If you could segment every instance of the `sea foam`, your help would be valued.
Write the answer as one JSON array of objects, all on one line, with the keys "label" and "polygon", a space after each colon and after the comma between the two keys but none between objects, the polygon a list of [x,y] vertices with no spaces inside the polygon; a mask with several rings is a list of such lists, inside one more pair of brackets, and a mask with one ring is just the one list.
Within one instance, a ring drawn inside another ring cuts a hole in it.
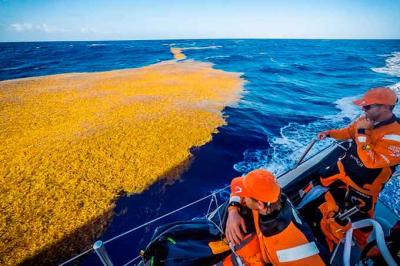
[{"label": "sea foam", "polygon": [[[268,141],[271,148],[258,150],[246,150],[244,153],[244,160],[234,165],[234,169],[240,172],[245,173],[257,168],[262,167],[267,169],[278,175],[290,169],[298,160],[304,152],[307,145],[311,140],[315,138],[318,132],[325,130],[347,126],[353,120],[361,114],[360,109],[356,108],[351,102],[358,97],[346,97],[336,101],[335,106],[339,111],[337,114],[324,116],[322,119],[308,124],[291,123],[281,128],[279,136],[271,136]],[[308,156],[312,156],[324,148],[332,144],[332,140],[328,139],[326,140],[317,142]]]},{"label": "sea foam", "polygon": [[374,71],[374,72],[386,74],[397,77],[400,77],[400,52],[393,52],[390,57],[385,60],[386,64],[384,67],[372,68],[370,69]]},{"label": "sea foam", "polygon": [[[234,169],[240,172],[245,173],[260,167],[268,169],[278,176],[293,167],[305,150],[305,148],[310,141],[315,138],[317,133],[324,130],[344,127],[361,115],[362,111],[356,106],[352,102],[363,95],[355,95],[357,96],[346,97],[339,99],[335,102],[335,107],[340,111],[333,115],[326,115],[320,120],[308,124],[290,123],[280,129],[280,136],[273,136],[269,138],[270,149],[246,150],[243,155],[244,160],[234,165]],[[400,217],[400,208],[396,207],[400,204],[399,186],[400,188],[400,169],[394,173],[392,178],[385,187],[380,196],[383,201],[387,205]],[[400,52],[394,52],[386,59],[386,63],[384,67],[372,68],[373,71],[397,77],[400,77]],[[311,156],[334,142],[330,139],[317,142],[308,156]],[[400,98],[400,82],[386,86],[397,92],[396,93]],[[397,117],[400,117],[400,108],[398,107],[393,110]],[[398,195],[396,198],[390,195]]]}]

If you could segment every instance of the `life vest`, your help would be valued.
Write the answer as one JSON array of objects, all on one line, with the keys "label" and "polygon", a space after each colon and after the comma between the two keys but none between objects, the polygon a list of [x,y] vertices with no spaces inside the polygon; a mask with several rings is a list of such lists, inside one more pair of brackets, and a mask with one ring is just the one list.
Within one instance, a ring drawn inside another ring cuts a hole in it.
[{"label": "life vest", "polygon": [[347,230],[351,228],[351,223],[348,221],[343,221],[339,223],[335,218],[335,216],[338,212],[339,208],[335,200],[328,190],[324,195],[324,201],[318,208],[322,215],[320,223],[320,228],[325,237],[325,241],[331,253],[335,245],[339,244],[339,243],[344,237]]},{"label": "life vest", "polygon": [[[325,186],[345,187],[347,191],[345,198],[340,199],[334,198],[340,205],[344,206],[348,205],[350,207],[357,205],[361,212],[367,213],[371,217],[372,217],[376,201],[380,192],[393,173],[400,160],[400,126],[399,121],[394,115],[391,119],[382,122],[376,125],[369,133],[370,143],[361,149],[364,161],[371,159],[364,154],[368,154],[370,148],[373,147],[380,158],[378,159],[388,161],[384,167],[366,167],[359,155],[361,145],[358,141],[351,143],[349,148],[339,159],[337,163],[323,170],[321,174],[321,183]],[[355,127],[353,125],[346,129],[351,132],[346,134],[354,135],[354,138],[364,138],[364,136],[358,136],[354,133]],[[341,135],[341,129],[331,133],[329,134],[340,139]],[[398,147],[399,151],[392,151],[389,149],[397,149]]]},{"label": "life vest", "polygon": [[[262,259],[262,265],[325,265],[320,255],[319,249],[309,228],[301,219],[289,201],[283,196],[282,208],[279,212],[273,216],[265,216],[259,215],[258,211],[253,210],[253,217],[256,230],[256,237],[243,246],[237,252],[246,265],[258,265],[260,259]],[[230,257],[226,258],[223,265],[234,265],[234,255],[230,255]],[[250,243],[254,248],[249,248]]]},{"label": "life vest", "polygon": [[246,266],[264,266],[265,264],[263,260],[258,239],[255,233],[251,233],[246,236],[240,244],[234,247],[235,253],[230,255],[216,266],[238,266],[242,264]]}]

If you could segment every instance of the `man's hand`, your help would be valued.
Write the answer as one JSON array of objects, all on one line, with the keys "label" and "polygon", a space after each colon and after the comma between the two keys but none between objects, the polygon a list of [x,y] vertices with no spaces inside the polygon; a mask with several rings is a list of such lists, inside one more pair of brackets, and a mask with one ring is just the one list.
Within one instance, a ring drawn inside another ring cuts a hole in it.
[{"label": "man's hand", "polygon": [[237,245],[243,240],[244,236],[241,230],[243,230],[243,232],[247,233],[246,225],[244,220],[239,213],[239,212],[238,208],[230,208],[228,211],[228,217],[226,227],[226,231],[225,233],[228,241],[235,245]]},{"label": "man's hand", "polygon": [[323,132],[319,132],[317,135],[317,137],[319,140],[323,140],[328,136],[329,132],[330,131],[321,131]]},{"label": "man's hand", "polygon": [[357,130],[360,129],[371,129],[373,126],[373,121],[372,121],[367,118],[363,117],[364,118],[360,118],[357,122],[356,126]]}]

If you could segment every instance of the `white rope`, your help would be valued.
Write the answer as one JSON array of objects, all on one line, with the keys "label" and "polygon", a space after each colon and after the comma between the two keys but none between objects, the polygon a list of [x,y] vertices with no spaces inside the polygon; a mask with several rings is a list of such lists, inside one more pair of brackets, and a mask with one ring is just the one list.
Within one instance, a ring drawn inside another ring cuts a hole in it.
[{"label": "white rope", "polygon": [[[215,200],[216,201],[216,205],[218,208],[218,202],[215,195],[225,190],[231,186],[229,185],[220,189],[215,192],[181,207],[178,209],[174,210],[148,222],[136,227],[129,230],[112,238],[108,239],[109,240],[102,242],[105,244],[109,243],[117,239],[133,232],[137,230],[155,222],[175,213],[202,201],[210,197],[212,197],[210,203],[208,207],[207,215],[209,214],[211,207],[212,202]],[[91,248],[62,263],[62,264],[59,265],[62,266],[76,259],[93,250],[93,248]],[[218,213],[220,222],[220,226],[216,225],[220,230],[223,234],[223,232],[220,228],[221,224],[221,216],[219,212]],[[277,175],[278,178],[282,175],[286,173],[284,172],[282,173]]]},{"label": "white rope", "polygon": [[210,201],[206,215],[206,218],[208,216],[211,209],[212,204],[214,200],[213,196]]},{"label": "white rope", "polygon": [[215,222],[210,219],[207,219],[212,223],[213,223],[221,234],[224,234],[224,232],[220,226],[215,223]]},{"label": "white rope", "polygon": [[141,257],[140,255],[136,257],[123,265],[124,266],[126,266],[130,264],[136,260]]},{"label": "white rope", "polygon": [[[236,252],[234,246],[231,242],[227,242],[227,240],[221,240],[228,244],[227,245],[233,254],[234,254],[235,258],[237,261],[239,265],[243,265],[243,264],[239,256]],[[210,219],[208,220],[212,223],[213,223],[220,232],[223,236],[224,234],[224,233],[221,227],[215,223],[215,222]]]},{"label": "white rope", "polygon": [[[141,225],[131,229],[106,241],[103,242],[104,245],[117,239],[128,234],[137,230],[153,223],[177,212],[191,206],[204,200],[210,197],[212,197],[216,194],[221,192],[229,188],[229,185],[223,188],[218,190],[215,192],[188,204],[181,207],[173,211],[172,211],[145,223]],[[87,250],[60,264],[59,266],[62,266],[68,263],[73,261],[78,258],[93,250],[93,248],[91,248]],[[131,260],[128,264],[138,258],[137,256],[135,259]],[[209,208],[211,207],[210,205]]]},{"label": "white rope", "polygon": [[[216,196],[216,194],[221,192],[225,190],[231,186],[229,185],[200,199],[190,203],[175,210],[170,212],[139,226],[129,230],[108,240],[102,243],[106,244],[112,241],[128,234],[139,229],[144,227],[157,221],[164,218],[177,212],[193,205],[206,199],[210,197],[212,197],[208,208],[207,215],[208,215],[211,208],[212,203],[215,199],[217,208],[218,206],[218,202]],[[88,250],[87,250],[63,263],[59,265],[62,266],[89,252],[93,250],[93,248],[92,248]],[[219,229],[221,225],[221,218],[220,213],[218,213],[220,222],[220,224]],[[284,172],[279,174],[278,173],[277,178],[286,173]],[[328,146],[329,147],[336,143],[334,143]],[[296,150],[300,150],[302,148],[300,148]]]},{"label": "white rope", "polygon": [[229,187],[230,186],[227,186],[217,191],[212,194],[206,196],[200,199],[183,206],[177,209],[163,215],[152,220],[134,228],[127,231],[110,239],[103,242],[105,244],[106,244],[112,241],[128,234],[139,229],[144,227],[157,221],[175,213],[181,210],[191,206],[204,200],[212,196],[217,193],[219,193]]},{"label": "white rope", "polygon": [[[200,199],[190,203],[175,210],[161,216],[137,227],[131,229],[106,241],[102,242],[105,244],[117,239],[130,233],[146,226],[166,217],[186,208],[191,206],[206,199],[210,197],[212,197],[207,213],[208,216],[212,203],[215,199],[217,208],[218,206],[218,202],[216,196],[216,194],[221,192],[225,190],[230,187],[229,185]],[[87,250],[62,263],[58,266],[62,266],[80,257],[93,250],[93,248],[91,248]],[[220,213],[218,213],[220,222],[220,226],[218,226],[219,230],[222,223]],[[323,150],[335,144],[338,144],[338,142],[335,142],[328,146],[321,150]],[[277,175],[277,178],[286,173],[284,170],[283,172]],[[137,256],[136,258],[124,265],[126,265],[138,258]],[[295,150],[300,150],[301,148],[297,149]],[[289,169],[287,172],[290,171]]]},{"label": "white rope", "polygon": [[[217,210],[218,215],[219,219],[219,224],[222,229],[222,221],[220,213],[221,212]],[[218,206],[218,201],[216,196],[217,195],[213,194],[213,197],[215,201],[217,208],[218,208],[219,204]]]},{"label": "white rope", "polygon": [[60,266],[62,266],[70,262],[71,262],[87,253],[93,250],[93,248],[91,248],[81,253],[66,261],[59,265]]},{"label": "white rope", "polygon": [[[214,200],[215,198],[216,206],[219,218],[219,225],[216,224],[213,220],[209,219],[208,220],[215,225],[218,230],[220,231],[221,235],[223,235],[225,234],[222,228],[222,220],[220,215],[220,211],[218,211],[218,209],[219,207],[217,198],[215,194],[213,194]],[[236,252],[234,248],[234,245],[230,242],[223,241],[227,243],[230,249],[234,255],[239,265],[243,265],[243,264],[240,258]]]},{"label": "white rope", "polygon": [[[139,229],[144,227],[157,221],[164,218],[177,212],[193,205],[206,199],[210,197],[212,197],[208,208],[207,215],[208,215],[211,208],[211,206],[214,200],[215,200],[216,205],[218,208],[218,202],[216,196],[216,194],[221,192],[225,190],[231,186],[229,185],[223,188],[204,197],[200,199],[190,203],[175,210],[161,216],[146,223],[134,228],[127,231],[108,240],[102,243],[106,244],[112,241],[128,234]],[[62,266],[89,252],[93,250],[93,248],[87,250],[65,262],[59,265]],[[220,226],[216,226],[220,229],[222,223],[220,213],[218,212],[220,222]],[[335,144],[337,144],[340,146],[338,143],[339,142],[335,142],[328,146],[321,150],[323,150]],[[277,178],[286,173],[284,172],[281,173],[277,175]],[[300,150],[302,148],[300,148],[296,150]],[[290,171],[289,169],[287,172]]]}]

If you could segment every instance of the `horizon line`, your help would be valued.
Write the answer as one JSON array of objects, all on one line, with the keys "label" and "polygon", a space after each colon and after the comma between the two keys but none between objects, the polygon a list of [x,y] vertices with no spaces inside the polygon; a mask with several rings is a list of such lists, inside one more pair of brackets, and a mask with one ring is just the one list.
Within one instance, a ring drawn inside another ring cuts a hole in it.
[{"label": "horizon line", "polygon": [[396,41],[400,40],[400,38],[299,38],[295,38],[297,37],[291,38],[260,38],[246,37],[244,38],[179,38],[145,39],[104,39],[82,40],[40,40],[8,41],[0,41],[0,43],[25,43],[48,42],[107,42],[130,41],[170,41],[191,40],[367,40],[365,41],[372,40],[379,40]]}]

